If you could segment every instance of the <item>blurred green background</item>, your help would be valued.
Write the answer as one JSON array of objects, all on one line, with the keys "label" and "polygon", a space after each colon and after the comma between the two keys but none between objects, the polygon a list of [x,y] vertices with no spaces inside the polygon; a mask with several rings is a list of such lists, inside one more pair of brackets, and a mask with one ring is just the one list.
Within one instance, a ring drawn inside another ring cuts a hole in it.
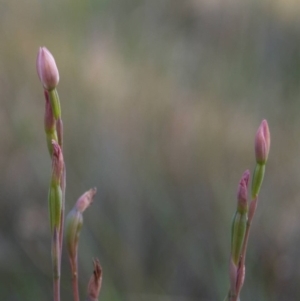
[{"label": "blurred green background", "polygon": [[[246,269],[246,278],[241,300],[300,300],[300,294],[300,118],[300,18],[300,2],[295,0],[137,0],[37,1],[0,0],[0,289],[0,299],[5,301],[52,300],[52,285],[47,197],[51,163],[48,155],[43,127],[44,103],[42,87],[36,74],[35,60],[39,46],[46,46],[56,58],[61,78],[58,90],[61,100],[65,132],[65,156],[67,167],[67,212],[84,191],[96,186],[98,191],[94,204],[86,212],[80,243],[80,288],[83,299],[92,269],[92,257],[98,257],[105,271],[100,301],[200,301],[223,300],[228,288],[228,266],[231,219],[235,210],[238,181],[246,168],[254,169],[254,136],[262,118],[268,119],[271,133],[271,150],[257,212],[250,237]],[[65,252],[63,256],[62,300],[72,300],[69,265]]]}]

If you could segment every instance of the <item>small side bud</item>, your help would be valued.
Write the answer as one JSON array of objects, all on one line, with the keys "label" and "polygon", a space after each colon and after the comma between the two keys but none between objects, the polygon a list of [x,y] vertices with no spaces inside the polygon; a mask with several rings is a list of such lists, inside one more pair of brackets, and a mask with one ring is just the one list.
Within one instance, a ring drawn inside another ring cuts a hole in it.
[{"label": "small side bud", "polygon": [[94,195],[96,194],[97,190],[96,188],[93,188],[83,194],[78,200],[75,205],[75,207],[79,212],[83,213],[86,209],[86,208],[90,206],[90,205],[93,201]]},{"label": "small side bud", "polygon": [[85,209],[92,203],[94,195],[96,194],[96,188],[93,188],[83,194],[78,200],[73,208],[69,213],[66,218],[66,237],[67,249],[71,266],[72,273],[72,277],[76,278],[77,276],[78,265],[77,263],[78,245],[80,233],[83,223],[83,218],[82,214]]},{"label": "small side bud", "polygon": [[243,174],[239,184],[237,195],[238,203],[237,208],[239,212],[244,213],[242,212],[247,212],[248,205],[247,204],[248,188],[248,184],[250,175],[250,171],[248,170],[246,170]]},{"label": "small side bud", "polygon": [[268,124],[266,120],[263,120],[260,125],[256,134],[255,139],[255,152],[256,160],[258,164],[265,164],[268,158],[268,156],[270,148],[270,134]]},{"label": "small side bud", "polygon": [[102,282],[102,268],[98,259],[96,259],[93,261],[94,265],[94,269],[93,274],[90,279],[88,284],[87,295],[87,301],[97,301],[100,293]]},{"label": "small side bud", "polygon": [[55,89],[59,82],[59,74],[54,57],[52,55],[47,48],[43,47],[40,47],[37,58],[37,71],[39,78],[42,83],[44,88],[49,91]]}]

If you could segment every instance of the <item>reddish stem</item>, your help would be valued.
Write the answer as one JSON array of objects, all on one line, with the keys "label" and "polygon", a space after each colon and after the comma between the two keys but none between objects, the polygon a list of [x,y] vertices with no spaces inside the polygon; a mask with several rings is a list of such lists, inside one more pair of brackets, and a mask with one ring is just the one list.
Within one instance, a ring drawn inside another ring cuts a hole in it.
[{"label": "reddish stem", "polygon": [[80,301],[79,295],[78,280],[78,268],[77,257],[77,253],[75,257],[74,255],[74,258],[70,258],[71,271],[72,275],[72,286],[74,298],[74,301]]}]

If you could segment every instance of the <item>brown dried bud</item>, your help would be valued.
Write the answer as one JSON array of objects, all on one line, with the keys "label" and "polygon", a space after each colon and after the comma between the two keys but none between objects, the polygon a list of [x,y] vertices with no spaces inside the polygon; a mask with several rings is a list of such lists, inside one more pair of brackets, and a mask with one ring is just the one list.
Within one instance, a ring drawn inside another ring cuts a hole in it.
[{"label": "brown dried bud", "polygon": [[102,268],[98,259],[94,259],[96,260],[93,260],[94,268],[93,274],[90,279],[88,284],[87,295],[87,301],[97,301],[100,293],[102,282]]}]

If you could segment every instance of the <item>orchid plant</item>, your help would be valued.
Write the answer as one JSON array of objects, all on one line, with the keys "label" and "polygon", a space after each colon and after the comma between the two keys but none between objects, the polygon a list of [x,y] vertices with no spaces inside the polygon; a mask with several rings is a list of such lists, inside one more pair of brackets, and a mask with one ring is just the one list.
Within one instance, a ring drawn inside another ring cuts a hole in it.
[{"label": "orchid plant", "polygon": [[254,215],[256,211],[258,200],[259,191],[260,191],[265,172],[265,168],[269,153],[270,147],[270,134],[268,124],[266,120],[263,120],[258,129],[255,138],[255,150],[256,166],[253,174],[251,192],[251,199],[248,204],[248,184],[250,176],[250,171],[246,170],[243,174],[239,184],[237,195],[237,208],[232,222],[231,239],[231,250],[229,268],[230,287],[229,292],[225,299],[229,301],[236,301],[240,300],[240,294],[245,278],[245,262],[250,230]]},{"label": "orchid plant", "polygon": [[[48,198],[51,236],[51,247],[53,278],[53,301],[60,301],[61,257],[62,253],[64,230],[65,199],[66,187],[66,168],[63,153],[63,124],[59,96],[56,88],[59,82],[59,74],[54,57],[45,47],[40,47],[37,58],[37,72],[44,89],[45,109],[44,125],[48,149],[52,163],[52,170]],[[83,223],[83,219],[82,215],[86,208],[91,204],[96,193],[96,187],[84,193],[78,200],[73,208],[67,216],[66,221],[66,240],[68,254],[71,267],[72,289],[73,289],[74,301],[80,301],[78,285],[78,244],[80,232]],[[102,280],[102,269],[98,259],[93,260],[94,270],[88,284],[86,301],[97,301],[100,292]]]}]

